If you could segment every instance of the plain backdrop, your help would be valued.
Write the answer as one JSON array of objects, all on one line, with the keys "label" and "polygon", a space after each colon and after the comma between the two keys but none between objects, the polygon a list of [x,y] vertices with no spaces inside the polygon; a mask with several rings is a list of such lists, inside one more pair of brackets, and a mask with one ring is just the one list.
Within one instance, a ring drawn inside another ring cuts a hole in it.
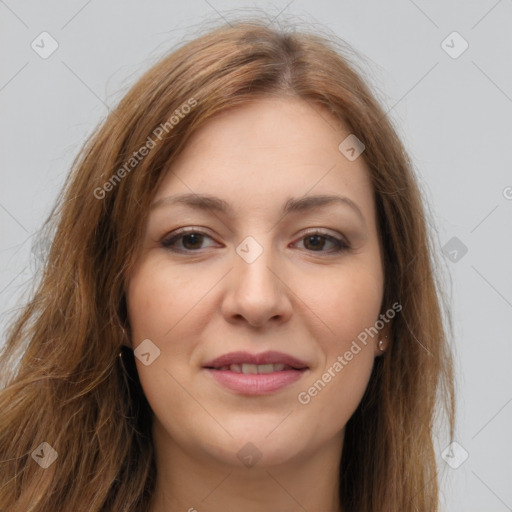
[{"label": "plain backdrop", "polygon": [[193,38],[204,22],[265,11],[270,19],[293,21],[337,35],[363,56],[368,76],[399,132],[413,160],[435,225],[441,258],[450,278],[447,282],[455,331],[458,403],[457,444],[451,451],[439,441],[439,459],[442,470],[443,510],[457,512],[504,512],[512,509],[512,375],[511,371],[512,291],[512,13],[512,0],[456,1],[396,0],[389,1],[275,0],[256,4],[242,1],[210,0],[165,1],[73,0],[65,2],[0,0],[0,228],[0,310],[3,341],[5,322],[21,304],[36,269],[38,248],[33,246],[35,234],[52,207],[73,160],[87,136],[143,72],[180,41]]}]

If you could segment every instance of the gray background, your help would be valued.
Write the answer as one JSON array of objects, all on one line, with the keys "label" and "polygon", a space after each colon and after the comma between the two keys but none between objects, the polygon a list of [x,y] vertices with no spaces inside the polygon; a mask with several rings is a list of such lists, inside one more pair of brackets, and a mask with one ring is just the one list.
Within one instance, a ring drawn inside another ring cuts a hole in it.
[{"label": "gray background", "polygon": [[[448,465],[441,456],[447,445],[437,442],[443,475],[443,511],[512,511],[512,375],[510,370],[512,314],[512,149],[512,0],[431,2],[426,0],[360,1],[308,0],[278,1],[257,3],[272,18],[320,25],[346,41],[365,57],[368,72],[415,163],[437,230],[440,248],[445,245],[444,264],[448,272],[454,325],[459,409],[456,446]],[[249,2],[218,0],[191,0],[186,3],[152,0],[145,2],[84,0],[36,2],[0,1],[0,148],[1,152],[0,225],[0,310],[2,327],[21,302],[36,270],[37,250],[33,250],[34,235],[49,212],[74,157],[91,131],[142,72],[183,38],[191,39],[203,20],[233,19],[234,9],[243,14],[255,12]],[[45,60],[31,48],[32,41],[42,46],[40,34],[45,30],[58,42],[59,48]],[[464,42],[450,34],[456,30],[470,46],[461,54]],[[470,455],[461,465],[465,451]]]}]

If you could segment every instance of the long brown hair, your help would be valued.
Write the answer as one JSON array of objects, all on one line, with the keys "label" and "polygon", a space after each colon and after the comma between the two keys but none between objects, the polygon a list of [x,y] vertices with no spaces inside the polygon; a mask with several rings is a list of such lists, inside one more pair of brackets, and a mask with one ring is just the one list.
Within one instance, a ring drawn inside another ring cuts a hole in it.
[{"label": "long brown hair", "polygon": [[[0,358],[0,509],[12,512],[70,510],[76,511],[145,510],[154,488],[156,472],[151,435],[151,411],[138,381],[132,350],[122,360],[117,356],[122,346],[131,344],[124,292],[127,274],[135,261],[150,203],[166,169],[183,148],[192,133],[216,113],[264,95],[300,97],[314,105],[324,106],[366,145],[364,154],[374,189],[385,272],[384,312],[396,301],[403,307],[392,323],[389,350],[376,360],[365,396],[347,425],[341,462],[340,499],[345,511],[438,511],[438,481],[432,430],[438,409],[447,413],[450,437],[453,433],[454,400],[452,367],[441,298],[424,207],[411,163],[388,117],[350,58],[350,47],[333,38],[302,30],[277,29],[254,17],[218,27],[176,49],[145,73],[92,135],[76,159],[67,182],[42,232],[52,242],[37,284],[29,302],[11,324]],[[58,459],[46,469],[35,463],[34,451],[49,450],[47,443],[55,450]]]}]

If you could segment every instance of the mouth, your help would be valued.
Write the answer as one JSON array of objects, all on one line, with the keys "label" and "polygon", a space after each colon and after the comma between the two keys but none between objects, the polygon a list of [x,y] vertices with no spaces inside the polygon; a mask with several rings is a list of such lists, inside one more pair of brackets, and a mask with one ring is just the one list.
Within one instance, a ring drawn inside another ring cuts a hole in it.
[{"label": "mouth", "polygon": [[267,352],[259,354],[251,354],[243,352],[238,352],[224,355],[204,365],[203,369],[207,371],[217,383],[239,394],[248,395],[262,395],[275,392],[299,380],[309,368],[305,363],[289,355],[277,352]]},{"label": "mouth", "polygon": [[259,364],[261,365],[244,363],[242,364],[236,364],[226,365],[219,367],[205,367],[209,369],[221,371],[228,371],[236,373],[241,373],[247,375],[253,375],[268,374],[285,371],[296,370],[304,370],[308,367],[295,367],[285,364],[280,363],[274,364],[271,363],[267,364]]}]

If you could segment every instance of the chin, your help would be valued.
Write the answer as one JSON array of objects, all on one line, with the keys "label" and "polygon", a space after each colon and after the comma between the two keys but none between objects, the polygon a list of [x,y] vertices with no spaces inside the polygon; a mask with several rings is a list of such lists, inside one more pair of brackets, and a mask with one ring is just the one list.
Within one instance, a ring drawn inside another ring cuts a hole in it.
[{"label": "chin", "polygon": [[256,439],[246,436],[235,436],[225,445],[220,446],[216,445],[213,453],[213,457],[223,464],[242,469],[266,469],[286,464],[291,462],[300,455],[300,449],[295,438],[287,441],[277,437],[272,440],[263,436]]}]

